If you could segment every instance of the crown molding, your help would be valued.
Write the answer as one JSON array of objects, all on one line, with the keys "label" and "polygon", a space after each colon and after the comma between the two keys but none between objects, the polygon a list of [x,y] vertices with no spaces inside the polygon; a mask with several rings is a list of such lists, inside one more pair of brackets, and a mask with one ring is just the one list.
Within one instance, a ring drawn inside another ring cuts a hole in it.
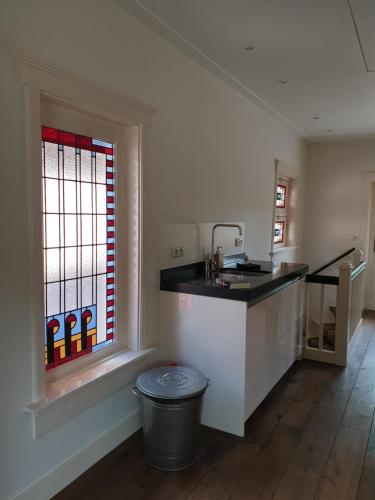
[{"label": "crown molding", "polygon": [[307,138],[307,144],[332,143],[338,142],[375,141],[375,130],[374,132],[352,133],[339,133],[335,134],[323,135],[312,136]]},{"label": "crown molding", "polygon": [[176,48],[189,57],[216,77],[236,91],[249,102],[257,107],[279,122],[291,129],[301,137],[306,138],[306,133],[265,101],[254,93],[249,87],[225,69],[177,31],[171,26],[155,14],[138,0],[113,0],[119,7],[142,23],[172,46]]},{"label": "crown molding", "polygon": [[23,52],[20,56],[20,60],[24,70],[23,74],[24,78],[24,83],[28,83],[28,74],[27,69],[37,70],[44,73],[60,79],[111,99],[125,105],[143,112],[149,115],[153,115],[156,111],[156,108],[145,104],[131,96],[125,95],[113,89],[96,82],[87,79],[77,73],[64,69],[48,61],[37,58],[30,54]]}]

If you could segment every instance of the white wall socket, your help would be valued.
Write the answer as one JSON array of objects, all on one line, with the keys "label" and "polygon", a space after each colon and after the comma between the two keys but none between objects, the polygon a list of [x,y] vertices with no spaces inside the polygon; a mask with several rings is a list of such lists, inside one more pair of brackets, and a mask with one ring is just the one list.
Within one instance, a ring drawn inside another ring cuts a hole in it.
[{"label": "white wall socket", "polygon": [[174,258],[183,257],[184,255],[184,247],[171,247],[171,257]]},{"label": "white wall socket", "polygon": [[243,238],[241,237],[236,237],[235,240],[235,246],[238,247],[242,245],[243,243]]}]

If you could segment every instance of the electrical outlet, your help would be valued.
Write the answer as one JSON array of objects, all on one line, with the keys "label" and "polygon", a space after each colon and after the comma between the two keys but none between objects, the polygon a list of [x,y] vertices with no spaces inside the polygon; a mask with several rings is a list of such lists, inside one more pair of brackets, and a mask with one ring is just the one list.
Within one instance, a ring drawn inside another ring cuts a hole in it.
[{"label": "electrical outlet", "polygon": [[235,246],[238,247],[242,245],[243,243],[243,238],[241,237],[236,237],[235,240]]},{"label": "electrical outlet", "polygon": [[184,255],[184,247],[171,247],[171,256],[172,258],[176,258],[183,257]]}]

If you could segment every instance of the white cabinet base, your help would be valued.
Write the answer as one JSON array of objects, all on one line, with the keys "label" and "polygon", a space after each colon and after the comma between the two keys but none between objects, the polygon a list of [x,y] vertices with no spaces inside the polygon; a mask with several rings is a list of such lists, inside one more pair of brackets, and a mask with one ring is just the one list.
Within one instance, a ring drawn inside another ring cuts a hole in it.
[{"label": "white cabinet base", "polygon": [[245,302],[172,292],[160,292],[161,319],[158,361],[187,364],[199,370],[209,378],[211,383],[204,397],[202,416],[202,424],[240,436],[244,435],[244,424],[247,419],[298,356],[301,350],[302,298],[303,283],[299,281],[290,285],[279,292],[249,308]]}]

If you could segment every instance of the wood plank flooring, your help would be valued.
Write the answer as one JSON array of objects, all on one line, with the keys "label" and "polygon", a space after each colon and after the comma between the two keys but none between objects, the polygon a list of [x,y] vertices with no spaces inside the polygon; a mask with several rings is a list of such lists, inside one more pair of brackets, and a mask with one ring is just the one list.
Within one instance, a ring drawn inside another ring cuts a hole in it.
[{"label": "wood plank flooring", "polygon": [[151,468],[143,459],[142,435],[139,431],[96,464],[56,496],[55,500],[97,499],[114,500],[177,500],[181,499],[202,500],[375,500],[375,315],[367,315],[356,337],[355,345],[346,369],[310,361],[296,362],[246,423],[246,435],[243,439],[202,426],[200,449],[197,460],[193,466],[183,471],[168,473]]}]

